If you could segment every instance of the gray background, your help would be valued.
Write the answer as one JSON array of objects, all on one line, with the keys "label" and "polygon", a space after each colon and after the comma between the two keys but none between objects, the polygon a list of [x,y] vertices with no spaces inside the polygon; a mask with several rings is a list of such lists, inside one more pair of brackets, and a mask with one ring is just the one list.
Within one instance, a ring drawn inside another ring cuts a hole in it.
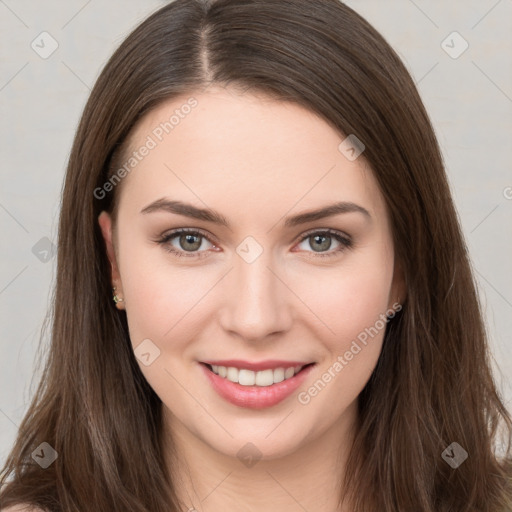
[{"label": "gray background", "polygon": [[[49,1],[0,0],[0,140],[1,150],[0,225],[1,233],[0,304],[0,464],[7,455],[38,379],[36,350],[54,279],[56,259],[50,249],[57,239],[57,225],[61,186],[76,126],[92,85],[109,56],[136,24],[166,2],[152,0],[89,0]],[[398,52],[416,81],[433,123],[442,149],[452,190],[472,259],[483,305],[486,312],[497,381],[510,410],[512,402],[512,169],[512,0],[428,0],[353,0],[346,2],[377,28]],[[42,58],[31,46],[32,40],[40,53],[51,49],[49,36],[39,36],[45,30],[59,46],[48,58]],[[464,39],[470,45],[465,52],[455,58],[465,47]]]}]

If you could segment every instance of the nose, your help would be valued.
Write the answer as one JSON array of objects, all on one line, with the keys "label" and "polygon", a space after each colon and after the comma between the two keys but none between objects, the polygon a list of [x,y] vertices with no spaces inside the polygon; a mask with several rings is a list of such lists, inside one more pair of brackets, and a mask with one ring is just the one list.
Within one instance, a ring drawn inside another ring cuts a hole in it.
[{"label": "nose", "polygon": [[221,327],[227,332],[237,336],[241,339],[254,342],[264,340],[272,334],[276,335],[290,329],[292,323],[291,300],[293,294],[287,286],[284,272],[280,271],[272,261],[271,255],[264,252],[256,260],[250,263],[237,256],[234,260],[234,267],[225,279],[225,287],[222,291],[223,297],[222,305],[219,311]]}]

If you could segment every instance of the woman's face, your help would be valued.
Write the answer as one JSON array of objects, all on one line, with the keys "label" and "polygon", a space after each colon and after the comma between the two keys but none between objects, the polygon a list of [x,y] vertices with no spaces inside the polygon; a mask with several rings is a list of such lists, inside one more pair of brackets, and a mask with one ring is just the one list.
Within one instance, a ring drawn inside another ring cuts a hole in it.
[{"label": "woman's face", "polygon": [[[109,214],[102,212],[99,220],[113,267],[113,279],[124,302],[132,344],[144,376],[162,401],[167,424],[227,455],[234,456],[250,441],[268,459],[292,453],[354,417],[358,397],[378,361],[385,329],[384,316],[404,294],[398,274],[394,272],[394,256],[389,220],[383,198],[370,168],[347,143],[327,122],[299,106],[220,88],[211,88],[206,92],[169,101],[147,114],[135,128],[129,143],[133,160],[127,163],[121,185],[118,220],[113,238]],[[347,203],[329,215],[304,215],[339,203]],[[311,364],[295,375],[288,368]],[[180,229],[190,230],[188,234],[170,234]]]}]

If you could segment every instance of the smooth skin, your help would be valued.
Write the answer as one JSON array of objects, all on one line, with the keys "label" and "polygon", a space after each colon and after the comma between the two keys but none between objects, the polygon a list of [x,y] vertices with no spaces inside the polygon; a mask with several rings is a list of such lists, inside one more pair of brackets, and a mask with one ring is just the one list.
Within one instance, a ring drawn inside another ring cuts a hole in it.
[{"label": "smooth skin", "polygon": [[[144,145],[150,135],[157,143],[121,182],[118,224],[113,233],[110,215],[103,211],[98,219],[112,266],[112,283],[121,299],[118,309],[125,309],[134,350],[147,338],[161,352],[148,366],[138,361],[144,376],[163,402],[167,448],[172,439],[178,457],[165,450],[166,459],[175,474],[177,489],[185,507],[207,512],[230,510],[258,512],[335,511],[346,454],[353,437],[357,416],[357,398],[374,370],[382,348],[383,328],[306,404],[300,404],[297,393],[307,391],[346,353],[362,331],[372,326],[406,293],[400,268],[396,265],[388,212],[377,182],[363,155],[351,162],[338,148],[344,137],[317,115],[295,104],[217,86],[165,102],[144,116],[136,126],[129,140],[132,152]],[[253,410],[229,404],[214,391],[202,371],[198,361],[233,358],[254,361],[278,359],[318,363],[299,390],[279,404],[263,410]],[[231,228],[165,211],[141,212],[146,206],[163,197],[218,211],[229,223]],[[345,200],[367,208],[371,218],[359,212],[344,213],[285,228],[285,218]],[[199,103],[159,142],[153,131],[193,96]],[[236,250],[248,236],[264,251],[249,264]],[[178,227],[202,230],[196,239],[176,236],[164,244],[157,241]],[[353,242],[348,248],[331,235],[318,239],[326,229],[335,230]],[[255,458],[250,468],[238,454],[242,448]],[[177,257],[168,247],[192,256]]]}]

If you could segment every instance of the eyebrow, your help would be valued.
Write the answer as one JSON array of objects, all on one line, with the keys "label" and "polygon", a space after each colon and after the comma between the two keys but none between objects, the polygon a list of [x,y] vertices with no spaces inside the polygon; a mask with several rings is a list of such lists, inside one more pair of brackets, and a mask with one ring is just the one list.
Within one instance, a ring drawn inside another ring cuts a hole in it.
[{"label": "eyebrow", "polygon": [[[206,208],[199,208],[190,204],[166,198],[161,198],[148,205],[141,210],[140,214],[148,214],[154,212],[163,211],[185,216],[199,220],[211,222],[231,229],[230,225],[224,216],[214,210]],[[285,227],[292,227],[336,215],[355,212],[363,214],[369,221],[373,220],[368,210],[363,207],[352,202],[339,202],[317,209],[308,211],[292,216],[286,218],[284,223]]]}]

